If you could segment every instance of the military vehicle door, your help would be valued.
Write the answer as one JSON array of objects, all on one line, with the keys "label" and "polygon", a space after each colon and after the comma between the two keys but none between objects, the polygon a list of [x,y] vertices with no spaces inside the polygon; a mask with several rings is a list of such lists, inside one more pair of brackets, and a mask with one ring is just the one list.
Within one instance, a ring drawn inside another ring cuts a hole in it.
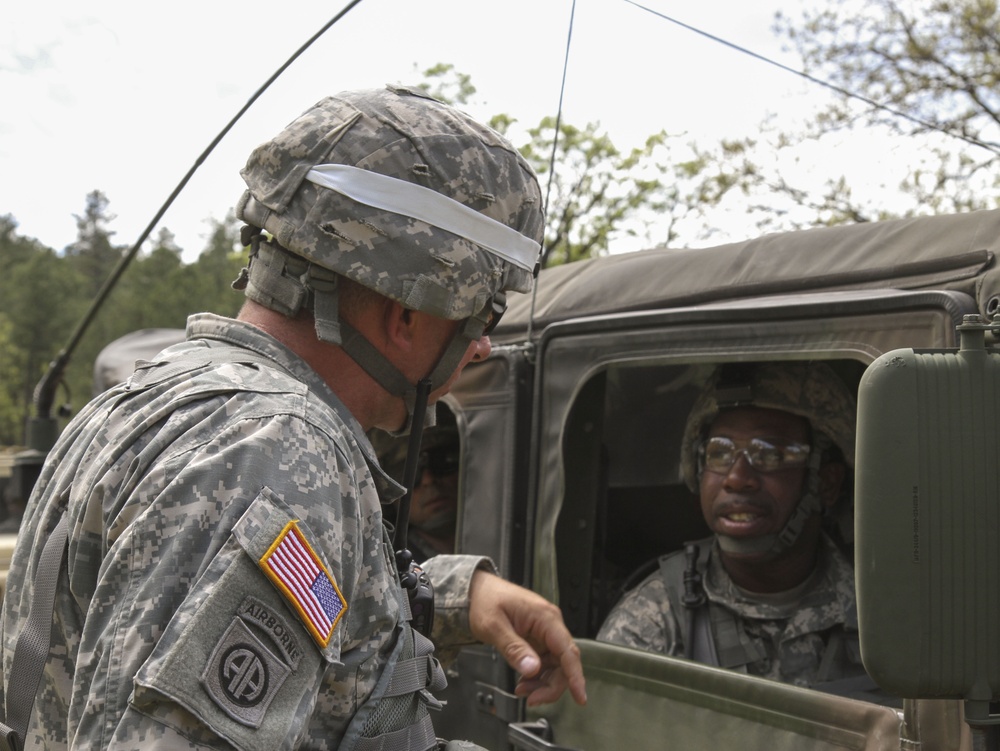
[{"label": "military vehicle door", "polygon": [[[584,654],[590,704],[582,709],[565,698],[555,705],[525,712],[510,695],[513,677],[489,650],[463,652],[449,692],[452,701],[439,724],[450,737],[465,737],[496,749],[501,725],[523,716],[505,732],[513,748],[713,748],[728,741],[738,748],[899,748],[903,701],[882,697],[880,703],[832,695],[595,641],[601,622],[637,570],[657,556],[708,534],[696,502],[680,478],[678,456],[685,417],[706,375],[721,361],[827,360],[853,388],[871,360],[898,346],[950,346],[963,313],[977,312],[973,299],[961,291],[879,291],[828,292],[570,320],[547,326],[535,347],[500,347],[485,363],[469,367],[451,396],[464,428],[460,550],[493,555],[505,577],[527,584],[560,607]],[[923,711],[924,729],[914,725],[905,732],[924,737],[925,749],[935,748],[932,737],[962,735],[961,716],[949,705]],[[525,379],[534,368],[530,427]],[[848,540],[853,529],[849,511],[841,521]],[[482,734],[484,714],[496,719],[489,734]]]},{"label": "military vehicle door", "polygon": [[[459,511],[456,533],[456,552],[490,556],[504,577],[517,583],[530,580],[527,570],[529,533],[528,484],[532,378],[530,347],[496,347],[487,361],[465,370],[459,384],[443,400],[454,413],[460,438]],[[436,695],[448,703],[434,724],[441,737],[472,740],[490,749],[505,749],[509,724],[523,719],[523,703],[513,695],[514,674],[492,648],[474,646],[463,648],[448,675],[449,687]]]}]

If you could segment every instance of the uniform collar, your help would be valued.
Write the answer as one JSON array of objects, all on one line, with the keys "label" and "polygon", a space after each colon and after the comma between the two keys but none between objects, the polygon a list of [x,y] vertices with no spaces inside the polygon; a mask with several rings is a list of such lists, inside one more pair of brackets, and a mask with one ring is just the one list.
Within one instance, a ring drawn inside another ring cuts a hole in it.
[{"label": "uniform collar", "polygon": [[405,489],[382,470],[370,441],[357,420],[326,383],[301,357],[269,334],[248,323],[210,313],[200,313],[189,316],[186,328],[186,340],[201,340],[222,343],[250,350],[274,362],[275,366],[305,385],[309,391],[333,410],[347,427],[363,455],[375,482],[380,498],[387,503],[395,500],[403,495]]}]

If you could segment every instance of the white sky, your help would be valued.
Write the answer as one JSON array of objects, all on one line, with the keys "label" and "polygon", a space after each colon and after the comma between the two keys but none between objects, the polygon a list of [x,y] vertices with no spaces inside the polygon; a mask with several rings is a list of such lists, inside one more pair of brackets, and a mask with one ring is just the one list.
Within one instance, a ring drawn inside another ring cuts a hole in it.
[{"label": "white sky", "polygon": [[[8,4],[0,34],[0,214],[13,214],[21,233],[60,250],[76,238],[75,214],[83,214],[86,193],[97,188],[109,197],[116,242],[130,246],[207,144],[279,65],[343,6],[306,0],[220,2],[181,0],[165,5],[116,0]],[[243,191],[238,172],[250,150],[322,96],[341,90],[420,80],[416,72],[443,61],[470,75],[483,107],[467,108],[481,118],[504,111],[528,126],[556,112],[572,0],[364,0],[328,32],[275,83],[209,157],[162,220],[190,259],[204,248],[208,216],[222,218]],[[785,120],[800,112],[809,96],[822,101],[830,95],[793,76],[671,24],[623,0],[577,0],[563,118],[577,126],[598,120],[621,149],[631,148],[659,129],[688,134],[703,143],[750,135],[769,112]],[[799,13],[797,0],[717,0],[701,3],[676,0],[646,0],[642,4],[796,68],[796,56],[783,52],[769,28],[777,8]]]}]

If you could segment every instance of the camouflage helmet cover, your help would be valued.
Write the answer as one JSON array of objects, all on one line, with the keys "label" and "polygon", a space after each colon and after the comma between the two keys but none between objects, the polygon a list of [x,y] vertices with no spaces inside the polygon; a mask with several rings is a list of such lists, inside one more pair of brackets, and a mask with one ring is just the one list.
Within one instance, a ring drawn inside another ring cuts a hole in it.
[{"label": "camouflage helmet cover", "polygon": [[503,137],[459,111],[421,93],[404,88],[390,87],[378,90],[347,92],[321,100],[269,141],[255,149],[241,173],[248,187],[237,207],[238,218],[271,234],[280,246],[323,269],[338,273],[406,306],[456,321],[480,313],[500,290],[530,291],[534,264],[515,264],[477,243],[429,222],[363,203],[309,180],[310,171],[320,165],[345,165],[418,185],[443,195],[518,232],[532,247],[540,243],[543,226],[541,196],[536,176],[529,165]]},{"label": "camouflage helmet cover", "polygon": [[698,493],[697,453],[699,445],[722,407],[750,406],[780,410],[804,417],[810,422],[813,431],[823,433],[840,449],[848,466],[854,466],[856,419],[856,401],[843,382],[829,365],[819,362],[775,362],[739,367],[745,373],[741,383],[732,384],[722,383],[723,367],[717,368],[706,387],[697,398],[687,420],[681,448],[681,468],[685,482],[693,492]]}]

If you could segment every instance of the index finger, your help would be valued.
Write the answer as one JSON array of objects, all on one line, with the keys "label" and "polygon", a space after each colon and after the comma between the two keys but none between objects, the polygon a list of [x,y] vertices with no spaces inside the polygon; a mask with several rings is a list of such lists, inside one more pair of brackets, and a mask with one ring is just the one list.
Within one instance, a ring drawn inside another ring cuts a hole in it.
[{"label": "index finger", "polygon": [[584,706],[587,700],[583,667],[579,647],[571,640],[567,648],[562,651],[558,656],[561,671],[564,675],[571,694],[578,705]]},{"label": "index finger", "polygon": [[559,621],[542,624],[544,641],[543,668],[539,675],[539,681],[553,687],[558,686],[557,697],[567,685],[576,703],[586,705],[585,677],[579,648],[563,622],[560,615]]}]

